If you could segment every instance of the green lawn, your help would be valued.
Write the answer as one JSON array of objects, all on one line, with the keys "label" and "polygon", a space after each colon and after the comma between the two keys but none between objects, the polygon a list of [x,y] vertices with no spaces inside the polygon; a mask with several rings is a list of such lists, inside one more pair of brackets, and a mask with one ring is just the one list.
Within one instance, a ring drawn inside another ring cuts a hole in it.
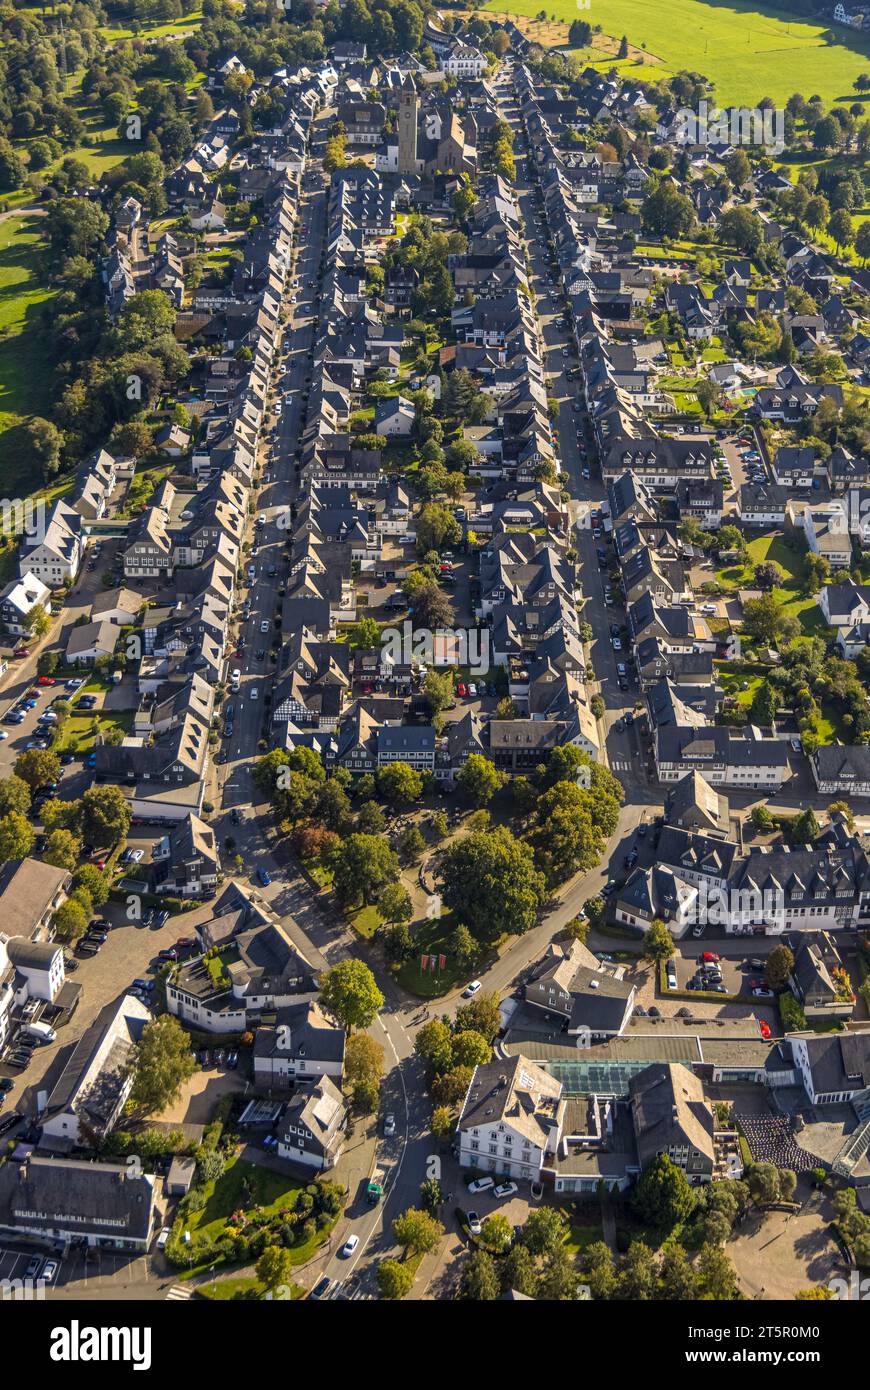
[{"label": "green lawn", "polygon": [[772,591],[787,614],[797,619],[805,632],[823,634],[826,630],[823,619],[813,596],[803,593],[803,572],[802,555],[787,545],[779,533],[755,538],[748,544],[749,560],[746,566],[730,566],[716,570],[716,580],[724,588],[732,591],[741,588],[751,588],[754,584],[753,570],[755,565],[770,560],[780,565],[786,576],[783,585]]},{"label": "green lawn", "polygon": [[126,734],[132,730],[133,716],[132,711],[111,711],[80,715],[72,715],[66,720],[53,748],[57,753],[70,752],[83,754],[92,751],[97,733],[104,737],[111,730],[121,728]]},{"label": "green lawn", "polygon": [[256,1207],[268,1215],[274,1215],[289,1205],[293,1194],[304,1188],[305,1184],[291,1181],[284,1176],[234,1157],[230,1159],[221,1177],[215,1182],[205,1184],[206,1204],[202,1210],[190,1213],[185,1223],[191,1234],[214,1241],[228,1223],[230,1217],[237,1211],[249,1212]]},{"label": "green lawn", "polygon": [[[451,912],[439,917],[414,924],[412,930],[415,950],[414,955],[400,966],[397,975],[398,982],[407,992],[424,999],[436,998],[453,989],[470,974],[467,970],[458,966],[448,944],[450,938],[456,927],[456,921]],[[421,957],[433,954],[446,956],[445,969],[428,970],[424,973],[421,969]]]},{"label": "green lawn", "polygon": [[34,216],[14,216],[0,222],[0,452],[0,486],[5,496],[33,492],[33,479],[22,429],[23,421],[31,414],[47,414],[50,404],[51,371],[38,328],[40,306],[49,298],[50,292],[41,285],[38,273],[39,219]]},{"label": "green lawn", "polygon": [[[201,1296],[213,1301],[229,1301],[241,1296],[250,1297],[255,1295],[257,1299],[263,1299],[266,1291],[255,1277],[238,1276],[216,1281],[211,1284],[199,1287],[198,1291]],[[305,1295],[305,1287],[293,1284],[291,1288],[290,1299],[294,1302]]]},{"label": "green lawn", "polygon": [[[590,16],[577,9],[575,0],[553,0],[546,13],[566,23],[585,16],[618,42],[624,33],[632,46],[645,49],[644,57],[617,64],[624,78],[641,77],[648,81],[686,69],[699,71],[711,79],[721,102],[755,106],[764,96],[782,104],[794,91],[821,95],[824,101],[854,100],[852,82],[869,66],[870,38],[825,20],[803,23],[788,12],[747,0],[724,0],[723,4],[709,5],[700,0],[653,0],[641,5],[635,0],[597,0]],[[540,12],[539,0],[494,0],[485,9],[531,17]],[[609,68],[614,62],[597,48],[579,51],[583,61],[597,61]]]}]

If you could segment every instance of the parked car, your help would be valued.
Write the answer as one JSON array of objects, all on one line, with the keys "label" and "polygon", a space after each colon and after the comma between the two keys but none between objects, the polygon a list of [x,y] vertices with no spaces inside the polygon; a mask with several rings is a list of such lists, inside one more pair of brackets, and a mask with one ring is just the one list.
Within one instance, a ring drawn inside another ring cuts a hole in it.
[{"label": "parked car", "polygon": [[462,998],[470,998],[480,990],[482,986],[481,981],[475,980],[470,983],[462,992]]},{"label": "parked car", "polygon": [[503,1199],[513,1195],[518,1192],[518,1187],[515,1182],[509,1181],[495,1186],[493,1190],[493,1196],[499,1199]]},{"label": "parked car", "polygon": [[392,1137],[396,1132],[396,1121],[394,1113],[389,1113],[385,1116],[384,1123],[384,1128],[383,1132],[385,1137]]},{"label": "parked car", "polygon": [[475,1195],[488,1190],[494,1186],[494,1179],[490,1176],[485,1175],[468,1183],[468,1193]]},{"label": "parked car", "polygon": [[469,1231],[474,1235],[479,1236],[482,1231],[482,1224],[479,1215],[474,1211],[469,1211],[467,1215],[468,1225]]}]

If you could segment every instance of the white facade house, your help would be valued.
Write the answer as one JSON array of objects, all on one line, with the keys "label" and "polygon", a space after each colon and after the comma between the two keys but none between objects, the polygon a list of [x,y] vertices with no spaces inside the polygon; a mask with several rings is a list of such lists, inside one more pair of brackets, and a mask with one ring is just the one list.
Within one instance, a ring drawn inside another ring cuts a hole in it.
[{"label": "white facade house", "polygon": [[479,49],[466,45],[458,45],[440,59],[440,69],[448,75],[460,78],[479,78],[486,72],[488,65],[487,59]]},{"label": "white facade house", "polygon": [[556,1153],[560,1135],[562,1085],[542,1069],[521,1056],[494,1060],[475,1068],[457,1126],[456,1136],[460,1166],[518,1181],[539,1179],[547,1155]]},{"label": "white facade house", "polygon": [[67,581],[73,582],[81,566],[84,547],[83,523],[80,514],[62,501],[57,501],[45,526],[44,533],[23,537],[19,562],[20,576],[32,575],[39,579],[50,589],[57,589]]}]

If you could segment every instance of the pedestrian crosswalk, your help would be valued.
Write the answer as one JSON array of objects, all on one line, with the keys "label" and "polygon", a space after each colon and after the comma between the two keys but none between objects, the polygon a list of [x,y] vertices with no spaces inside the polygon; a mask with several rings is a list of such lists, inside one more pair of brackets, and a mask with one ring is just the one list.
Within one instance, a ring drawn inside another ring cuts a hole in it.
[{"label": "pedestrian crosswalk", "polygon": [[621,771],[626,772],[632,770],[632,762],[626,759],[611,759],[609,763],[612,771],[617,772]]},{"label": "pedestrian crosswalk", "polygon": [[193,1296],[195,1291],[192,1287],[178,1284],[171,1287],[167,1295],[167,1300],[178,1300],[183,1301],[190,1300]]}]

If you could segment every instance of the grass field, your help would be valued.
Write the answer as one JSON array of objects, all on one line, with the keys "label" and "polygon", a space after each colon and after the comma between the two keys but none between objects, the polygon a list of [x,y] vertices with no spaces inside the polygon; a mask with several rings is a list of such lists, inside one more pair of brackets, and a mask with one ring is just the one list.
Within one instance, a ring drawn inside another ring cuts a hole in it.
[{"label": "grass field", "polygon": [[[738,0],[712,6],[697,0],[596,0],[592,11],[578,10],[575,0],[554,0],[546,14],[569,24],[579,17],[601,26],[603,34],[618,41],[623,34],[643,55],[615,64],[623,76],[642,75],[649,80],[684,69],[699,71],[711,79],[721,103],[754,105],[765,96],[782,103],[797,90],[808,96],[818,92],[828,103],[839,99],[854,100],[852,82],[868,65],[870,38],[839,26],[798,22],[775,8]],[[542,9],[536,0],[513,0],[507,11],[502,0],[494,0],[485,9],[502,14],[533,17]],[[580,51],[586,61],[615,66],[598,41],[593,49]],[[824,39],[830,27],[835,42]]]},{"label": "grass field", "polygon": [[0,222],[0,452],[0,488],[4,495],[30,494],[34,480],[29,477],[22,436],[22,422],[29,414],[47,414],[50,402],[50,373],[37,327],[39,309],[51,292],[40,285],[38,275],[38,217],[28,215],[10,217]]},{"label": "grass field", "polygon": [[803,562],[801,554],[788,546],[782,536],[775,534],[755,538],[748,544],[749,560],[747,565],[721,568],[716,573],[716,580],[729,591],[754,587],[754,566],[769,561],[779,564],[785,575],[783,585],[774,589],[773,593],[787,614],[797,619],[806,634],[822,633],[826,630],[823,618],[813,596],[805,593],[803,587]]}]

